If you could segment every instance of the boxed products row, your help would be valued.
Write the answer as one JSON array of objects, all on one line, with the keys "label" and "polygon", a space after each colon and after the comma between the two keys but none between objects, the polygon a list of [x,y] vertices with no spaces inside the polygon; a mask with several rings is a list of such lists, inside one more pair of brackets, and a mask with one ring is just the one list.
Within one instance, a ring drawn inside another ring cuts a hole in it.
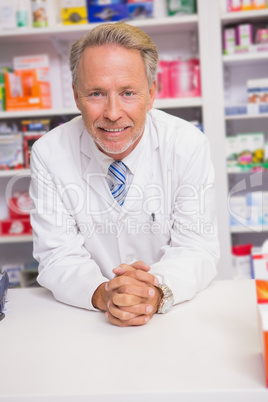
[{"label": "boxed products row", "polygon": [[157,91],[156,98],[169,98],[192,97],[197,97],[201,96],[201,90],[200,67],[199,60],[195,58],[184,60],[180,59],[168,61],[169,60],[160,60],[157,73]]},{"label": "boxed products row", "polygon": [[256,133],[244,133],[233,136],[226,137],[226,149],[227,171],[230,173],[235,173],[253,171],[261,171],[268,168],[268,143],[265,141],[265,137],[264,133],[258,132]]},{"label": "boxed products row", "polygon": [[[142,18],[165,16],[171,16],[179,14],[191,14],[196,13],[196,0],[59,0],[53,3],[53,9],[51,13],[52,1],[45,0],[1,0],[0,5],[0,29],[13,29],[17,27],[44,27],[58,23],[69,25],[83,24],[93,22],[103,22]],[[55,20],[56,11],[58,11],[59,17],[59,21]],[[50,20],[51,15],[53,15],[53,24]]]},{"label": "boxed products row", "polygon": [[266,0],[225,0],[226,2],[226,8],[227,12],[243,11],[256,10],[264,9],[268,8],[268,1]]},{"label": "boxed products row", "polygon": [[247,85],[248,103],[261,104],[259,103],[267,104],[268,106],[268,78],[261,78],[263,79],[259,79],[249,80],[247,81]]},{"label": "boxed products row", "polygon": [[232,196],[229,199],[228,203],[230,215],[230,227],[239,226],[243,226],[249,228],[253,226],[258,227],[262,227],[262,225],[268,225],[268,191],[256,191],[252,192],[248,192],[242,195]]},{"label": "boxed products row", "polygon": [[223,31],[223,53],[227,55],[250,52],[268,51],[268,24],[266,23],[259,25],[247,24],[243,23],[235,26],[226,27]]},{"label": "boxed products row", "polygon": [[26,168],[30,168],[30,161],[31,149],[34,142],[49,130],[51,120],[45,119],[43,120],[24,120],[21,122],[22,126],[22,131],[19,131],[15,125],[11,129],[4,124],[0,124],[0,170],[5,170]]},{"label": "boxed products row", "polygon": [[25,110],[48,109],[52,107],[50,82],[49,73],[49,60],[48,55],[44,54],[45,55],[39,55],[19,57],[14,57],[13,62],[13,68],[8,68],[10,67],[0,69],[0,111],[6,110],[7,111]]}]

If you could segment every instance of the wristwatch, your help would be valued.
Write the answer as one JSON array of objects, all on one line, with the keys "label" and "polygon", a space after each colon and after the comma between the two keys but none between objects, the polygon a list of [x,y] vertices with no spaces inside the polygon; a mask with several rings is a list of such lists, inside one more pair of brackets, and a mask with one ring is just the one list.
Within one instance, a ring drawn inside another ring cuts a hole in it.
[{"label": "wristwatch", "polygon": [[159,283],[158,286],[162,291],[163,295],[160,302],[157,312],[158,313],[166,313],[171,309],[174,304],[174,297],[172,292],[170,288],[165,284],[163,284]]}]

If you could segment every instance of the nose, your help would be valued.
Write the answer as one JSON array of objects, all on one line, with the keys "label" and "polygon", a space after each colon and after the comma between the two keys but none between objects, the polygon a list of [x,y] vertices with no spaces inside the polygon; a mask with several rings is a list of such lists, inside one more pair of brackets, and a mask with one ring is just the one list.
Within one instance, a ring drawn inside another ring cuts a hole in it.
[{"label": "nose", "polygon": [[122,117],[123,115],[123,110],[122,112],[119,96],[116,94],[112,94],[114,95],[109,95],[106,100],[104,111],[103,115],[105,115],[103,116],[111,121],[115,121]]}]

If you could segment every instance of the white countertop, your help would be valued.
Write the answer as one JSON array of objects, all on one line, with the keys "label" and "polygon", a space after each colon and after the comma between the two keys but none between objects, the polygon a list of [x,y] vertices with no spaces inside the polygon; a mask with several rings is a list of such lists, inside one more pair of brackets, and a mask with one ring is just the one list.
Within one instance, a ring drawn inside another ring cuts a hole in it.
[{"label": "white countertop", "polygon": [[255,285],[253,280],[245,281],[215,281],[204,291],[188,302],[175,306],[167,315],[155,315],[147,325],[139,327],[121,328],[111,325],[102,312],[89,311],[68,306],[55,301],[50,292],[42,288],[9,290],[6,317],[0,323],[0,402],[13,402],[17,401],[32,402],[88,401],[97,402],[141,402],[145,401],[162,402],[252,402],[268,402],[268,392],[265,383],[264,369],[257,325]]}]

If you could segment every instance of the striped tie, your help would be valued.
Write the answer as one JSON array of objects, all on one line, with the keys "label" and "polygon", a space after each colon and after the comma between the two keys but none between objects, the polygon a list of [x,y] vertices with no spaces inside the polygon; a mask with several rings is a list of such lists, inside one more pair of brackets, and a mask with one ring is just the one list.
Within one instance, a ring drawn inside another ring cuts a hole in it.
[{"label": "striped tie", "polygon": [[125,164],[121,161],[115,161],[109,166],[108,173],[109,177],[112,179],[113,183],[110,188],[110,190],[114,198],[118,203],[121,207],[122,206],[125,200],[127,194],[126,187],[126,178],[127,168]]}]

